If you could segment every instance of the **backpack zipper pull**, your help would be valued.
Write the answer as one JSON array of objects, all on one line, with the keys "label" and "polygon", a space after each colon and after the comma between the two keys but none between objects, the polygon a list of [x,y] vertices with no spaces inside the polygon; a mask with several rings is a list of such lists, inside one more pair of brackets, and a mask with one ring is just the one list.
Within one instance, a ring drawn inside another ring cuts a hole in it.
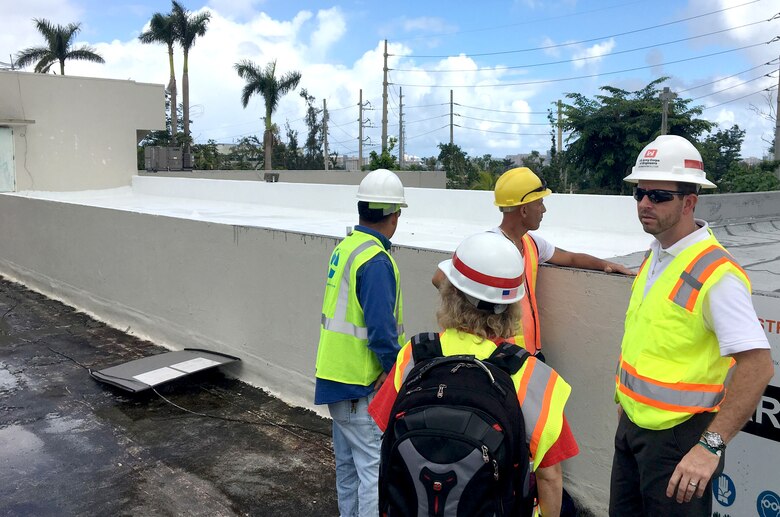
[{"label": "backpack zipper pull", "polygon": [[496,460],[494,459],[492,463],[493,463],[494,471],[494,478],[496,481],[499,480],[499,470],[498,465]]},{"label": "backpack zipper pull", "polygon": [[437,397],[438,398],[442,398],[444,394],[444,391],[447,386],[446,384],[440,384],[438,388]]},{"label": "backpack zipper pull", "polygon": [[489,450],[487,446],[486,445],[482,445],[481,449],[482,451],[482,455],[484,463],[489,463],[490,461],[489,454]]}]

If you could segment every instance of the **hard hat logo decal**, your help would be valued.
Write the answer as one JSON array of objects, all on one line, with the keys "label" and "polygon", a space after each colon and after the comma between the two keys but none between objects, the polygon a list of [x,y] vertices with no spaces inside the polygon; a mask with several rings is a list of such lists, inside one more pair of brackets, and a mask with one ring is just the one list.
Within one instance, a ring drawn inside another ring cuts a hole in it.
[{"label": "hard hat logo decal", "polygon": [[700,170],[704,170],[703,162],[695,160],[686,159],[685,158],[684,163],[685,168],[691,168]]},{"label": "hard hat logo decal", "polygon": [[644,157],[647,158],[652,158],[656,157],[657,153],[657,149],[648,149],[645,153]]}]

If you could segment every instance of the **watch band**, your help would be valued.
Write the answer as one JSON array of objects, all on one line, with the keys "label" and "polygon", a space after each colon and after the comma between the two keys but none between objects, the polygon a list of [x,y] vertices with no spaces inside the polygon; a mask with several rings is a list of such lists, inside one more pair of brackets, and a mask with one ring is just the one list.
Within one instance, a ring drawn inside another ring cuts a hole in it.
[{"label": "watch band", "polygon": [[697,444],[703,447],[711,453],[719,457],[721,457],[723,452],[721,449],[715,448],[711,446],[702,439]]}]

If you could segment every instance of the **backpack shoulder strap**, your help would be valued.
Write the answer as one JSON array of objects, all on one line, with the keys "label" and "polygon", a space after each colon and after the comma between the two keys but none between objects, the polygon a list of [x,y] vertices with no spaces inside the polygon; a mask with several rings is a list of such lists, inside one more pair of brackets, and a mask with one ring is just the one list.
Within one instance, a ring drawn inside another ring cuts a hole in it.
[{"label": "backpack shoulder strap", "polygon": [[415,364],[419,364],[424,361],[443,356],[439,334],[433,333],[420,333],[411,338],[412,356]]},{"label": "backpack shoulder strap", "polygon": [[518,372],[522,367],[527,359],[531,354],[523,348],[515,344],[504,341],[498,343],[496,348],[486,361],[491,363],[508,373],[511,376]]}]

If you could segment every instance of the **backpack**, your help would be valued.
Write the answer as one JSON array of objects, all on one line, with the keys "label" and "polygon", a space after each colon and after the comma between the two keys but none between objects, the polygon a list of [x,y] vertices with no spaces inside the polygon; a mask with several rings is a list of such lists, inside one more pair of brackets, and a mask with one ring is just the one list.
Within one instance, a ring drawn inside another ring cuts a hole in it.
[{"label": "backpack", "polygon": [[457,516],[504,515],[521,516],[532,515],[534,499],[531,488],[528,448],[523,417],[511,376],[520,369],[530,354],[519,346],[505,342],[500,343],[488,359],[479,360],[469,354],[443,357],[439,336],[435,334],[420,334],[411,339],[414,366],[399,391],[382,442],[379,482],[380,516]]}]

